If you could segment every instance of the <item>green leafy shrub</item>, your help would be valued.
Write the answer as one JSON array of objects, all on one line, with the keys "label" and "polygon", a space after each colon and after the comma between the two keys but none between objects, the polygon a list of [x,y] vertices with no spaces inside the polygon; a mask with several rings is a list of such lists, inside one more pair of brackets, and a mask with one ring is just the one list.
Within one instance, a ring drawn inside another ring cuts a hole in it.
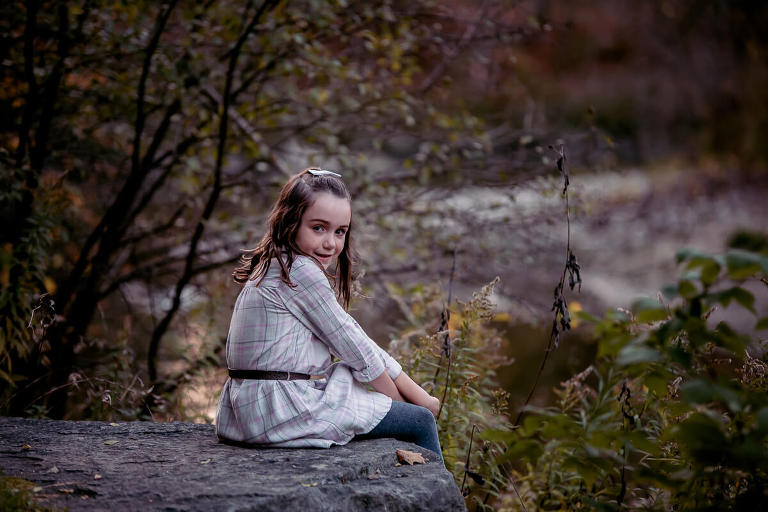
[{"label": "green leafy shrub", "polygon": [[50,275],[51,250],[54,240],[61,235],[56,226],[56,220],[68,207],[68,192],[59,180],[44,179],[40,188],[45,192],[32,193],[28,181],[32,172],[27,161],[19,166],[15,165],[7,151],[0,148],[0,220],[4,225],[3,232],[0,236],[0,351],[0,410],[4,410],[4,406],[20,384],[30,379],[26,369],[27,364],[35,358],[40,358],[44,366],[51,366],[47,353],[51,348],[44,340],[45,329],[53,322],[56,312],[52,298],[45,292],[54,293],[56,284]]},{"label": "green leafy shrub", "polygon": [[[596,363],[558,387],[558,404],[545,408],[529,407],[520,426],[512,432],[489,429],[483,433],[483,438],[505,441],[508,449],[496,462],[510,465],[512,488],[496,503],[501,509],[556,510],[586,509],[609,510],[765,510],[768,506],[768,406],[765,352],[761,343],[740,333],[725,321],[714,323],[713,311],[731,306],[755,313],[755,298],[749,287],[768,285],[768,256],[764,253],[737,249],[715,256],[688,249],[678,252],[677,261],[686,266],[677,284],[666,288],[658,300],[641,299],[629,310],[610,311],[601,319],[580,313],[581,317],[593,323],[599,345]],[[768,329],[768,317],[758,318],[754,330]]]},{"label": "green leafy shrub", "polygon": [[[401,294],[410,300],[409,304],[401,303],[414,325],[429,326],[431,319],[442,318],[440,327],[434,329],[406,331],[401,338],[393,342],[391,350],[403,364],[405,371],[441,401],[438,427],[445,463],[470,501],[480,505],[479,500],[489,491],[495,495],[499,491],[494,484],[501,480],[495,460],[503,451],[503,445],[497,441],[479,439],[479,431],[494,429],[503,432],[508,428],[509,420],[504,414],[507,408],[507,395],[496,382],[496,369],[511,362],[503,355],[501,336],[489,325],[494,306],[490,299],[498,278],[473,294],[472,299],[466,303],[457,302],[452,310],[442,310],[441,297],[437,289],[418,287]],[[484,489],[482,493],[471,493],[474,488]]]}]

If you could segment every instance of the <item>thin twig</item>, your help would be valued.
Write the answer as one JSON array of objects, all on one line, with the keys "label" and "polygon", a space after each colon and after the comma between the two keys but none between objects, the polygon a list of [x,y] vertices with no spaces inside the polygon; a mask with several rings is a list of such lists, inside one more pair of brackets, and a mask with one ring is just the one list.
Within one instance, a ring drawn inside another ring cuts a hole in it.
[{"label": "thin twig", "polygon": [[559,316],[564,331],[570,329],[570,323],[563,323],[563,315],[567,314],[567,304],[563,295],[564,284],[566,275],[570,267],[571,263],[572,252],[570,247],[571,233],[570,211],[568,189],[570,182],[568,170],[566,164],[566,158],[563,146],[560,146],[557,166],[564,179],[563,195],[566,203],[566,221],[567,227],[566,262],[556,290],[555,305],[557,306],[559,301],[562,300],[561,306],[555,309],[555,314],[549,339],[542,362],[538,370],[533,384],[523,404],[512,427],[519,425],[525,412],[526,408],[530,403],[538,385],[542,374],[551,353],[557,346],[560,331],[558,327],[558,318]]},{"label": "thin twig", "polygon": [[450,384],[450,378],[452,362],[452,343],[449,324],[450,318],[450,305],[452,301],[452,291],[456,266],[456,249],[454,248],[452,252],[452,263],[451,272],[449,280],[448,301],[441,314],[441,324],[438,332],[444,332],[444,338],[443,347],[433,381],[436,382],[442,365],[443,354],[446,356],[448,361],[444,388],[442,396],[440,400],[440,406],[435,420],[439,420],[445,401]]},{"label": "thin twig", "polygon": [[[570,317],[567,306],[567,301],[564,295],[565,276],[571,271],[571,278],[568,285],[572,290],[578,283],[580,290],[581,282],[578,263],[570,247],[571,235],[571,222],[568,190],[570,179],[564,147],[562,145],[557,149],[558,155],[556,165],[563,179],[563,187],[562,194],[565,200],[567,237],[565,254],[566,254],[564,269],[555,290],[555,301],[552,309],[555,313],[549,338],[542,361],[539,367],[533,384],[512,426],[514,428],[519,426],[537,388],[542,374],[551,353],[558,345],[560,333],[570,329]],[[500,466],[500,471],[514,486],[511,473],[507,472],[504,467]],[[483,502],[486,503],[490,496],[490,490],[486,495]],[[522,507],[525,508],[522,498],[517,494]],[[551,145],[550,149],[556,150]]]},{"label": "thin twig", "polygon": [[510,483],[512,486],[514,491],[520,502],[521,506],[524,511],[525,512],[527,512],[527,509],[521,496],[519,493],[515,484],[513,476],[510,473],[509,477]]},{"label": "thin twig", "polygon": [[444,406],[445,402],[450,383],[451,365],[452,361],[452,357],[449,353],[448,362],[446,376],[446,381],[443,392],[440,402],[440,406],[435,420],[439,420],[442,411]]},{"label": "thin twig", "polygon": [[470,439],[469,447],[468,447],[466,459],[464,469],[464,474],[461,486],[462,493],[465,497],[464,491],[467,475],[469,468],[470,458],[473,441],[473,437],[476,429],[477,428],[476,424],[473,424]]}]

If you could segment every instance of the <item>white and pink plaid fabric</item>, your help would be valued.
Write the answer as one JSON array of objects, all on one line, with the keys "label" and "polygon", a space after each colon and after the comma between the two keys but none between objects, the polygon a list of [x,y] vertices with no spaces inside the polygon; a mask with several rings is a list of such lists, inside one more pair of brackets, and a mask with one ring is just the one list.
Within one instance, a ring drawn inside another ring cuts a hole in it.
[{"label": "white and pink plaid fabric", "polygon": [[[403,370],[398,363],[365,334],[354,319],[341,307],[329,282],[321,268],[310,258],[300,256],[294,261],[290,274],[293,288],[281,282],[278,265],[274,260],[268,274],[257,287],[254,280],[246,283],[236,301],[227,340],[226,357],[229,368],[296,372],[325,376],[318,380],[270,380],[228,379],[221,393],[216,414],[216,429],[218,437],[235,441],[283,447],[328,447],[334,444],[345,444],[355,436],[372,430],[390,410],[392,400],[385,395],[367,390],[362,384],[378,377],[385,371],[394,379]],[[332,355],[341,360],[332,364]]]}]

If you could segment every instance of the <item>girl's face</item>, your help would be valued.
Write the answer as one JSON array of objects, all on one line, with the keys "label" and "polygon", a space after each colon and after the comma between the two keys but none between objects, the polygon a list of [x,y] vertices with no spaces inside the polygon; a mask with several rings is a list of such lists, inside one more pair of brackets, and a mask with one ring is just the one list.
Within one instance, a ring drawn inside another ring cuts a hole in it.
[{"label": "girl's face", "polygon": [[314,202],[304,211],[296,236],[295,242],[299,249],[305,253],[316,258],[327,268],[343,250],[350,224],[351,216],[351,206],[348,200],[326,192],[317,193]]}]

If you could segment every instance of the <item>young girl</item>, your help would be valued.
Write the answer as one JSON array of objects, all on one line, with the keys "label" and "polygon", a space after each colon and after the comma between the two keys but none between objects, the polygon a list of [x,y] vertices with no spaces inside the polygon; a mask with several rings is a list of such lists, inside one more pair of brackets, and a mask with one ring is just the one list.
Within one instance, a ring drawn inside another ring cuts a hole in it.
[{"label": "young girl", "polygon": [[[236,281],[244,285],[236,301],[227,339],[226,356],[230,377],[224,385],[217,408],[216,423],[217,434],[222,440],[283,447],[328,447],[334,444],[345,444],[354,438],[392,437],[415,443],[441,456],[435,421],[440,401],[427,393],[404,373],[397,362],[368,337],[346,310],[350,299],[350,284],[353,259],[350,238],[352,225],[350,196],[339,174],[311,167],[292,177],[284,187],[268,219],[268,230],[256,248],[244,252],[241,265],[233,274]],[[327,270],[334,261],[336,271],[330,275]],[[369,391],[364,384],[372,386],[375,391]],[[332,364],[332,355],[340,360]]]}]

